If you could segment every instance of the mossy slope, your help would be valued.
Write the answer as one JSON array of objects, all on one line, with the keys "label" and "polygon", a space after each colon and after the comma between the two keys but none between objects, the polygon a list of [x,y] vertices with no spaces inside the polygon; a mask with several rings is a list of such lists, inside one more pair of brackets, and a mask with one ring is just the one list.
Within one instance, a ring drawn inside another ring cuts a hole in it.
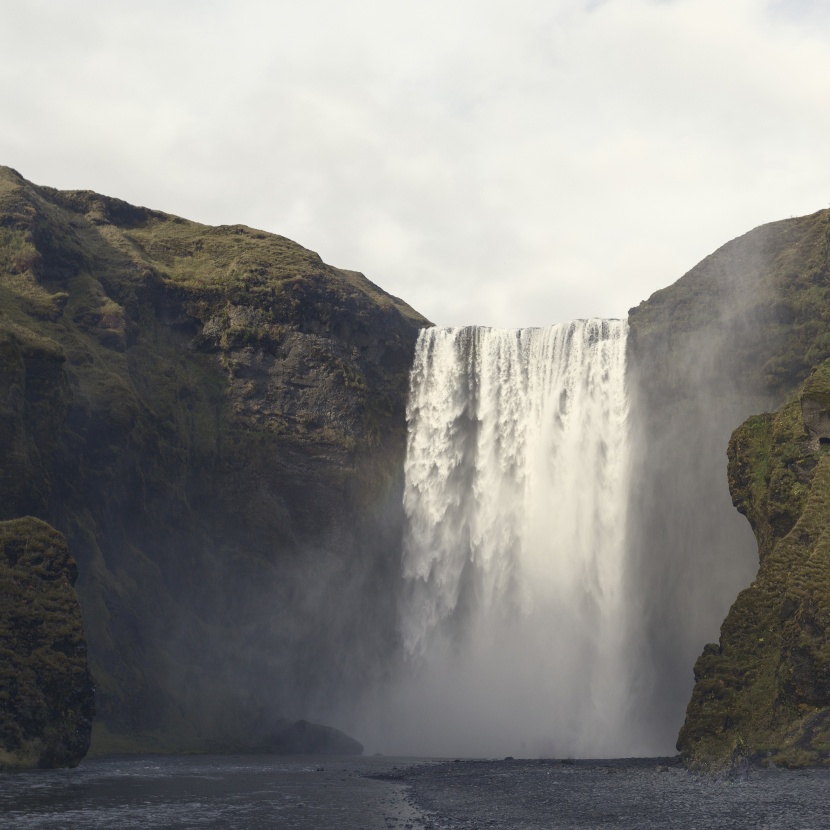
[{"label": "mossy slope", "polygon": [[364,682],[390,647],[394,598],[383,590],[397,566],[408,371],[422,317],[359,274],[327,266],[317,255],[282,237],[241,226],[210,227],[88,192],[61,192],[29,183],[11,169],[0,169],[0,518],[37,515],[65,534],[80,567],[78,586],[98,690],[98,717],[92,749],[215,748],[252,744],[284,716],[304,717],[332,706]]},{"label": "mossy slope", "polygon": [[94,706],[94,690],[87,659],[87,648],[77,596],[73,587],[77,574],[76,564],[69,554],[64,538],[47,524],[31,517],[0,523],[0,768],[76,766],[89,747]]},{"label": "mossy slope", "polygon": [[825,361],[810,375],[797,396],[775,413],[752,417],[734,432],[729,445],[729,480],[734,506],[749,519],[758,541],[760,565],[755,582],[739,595],[721,627],[720,644],[709,644],[695,666],[695,688],[677,744],[689,766],[722,767],[743,758],[792,766],[830,762],[830,545],[830,369],[830,361]]}]

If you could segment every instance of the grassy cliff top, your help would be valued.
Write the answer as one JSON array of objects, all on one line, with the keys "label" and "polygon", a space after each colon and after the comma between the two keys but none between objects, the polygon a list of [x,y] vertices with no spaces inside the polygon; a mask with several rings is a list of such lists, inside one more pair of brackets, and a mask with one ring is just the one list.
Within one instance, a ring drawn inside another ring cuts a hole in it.
[{"label": "grassy cliff top", "polygon": [[[9,168],[0,168],[0,520],[35,515],[63,533],[78,564],[77,585],[96,683],[97,751],[248,748],[287,716],[309,718],[347,688],[360,688],[394,634],[394,601],[384,587],[397,566],[407,393],[409,368],[424,317],[356,272],[330,267],[314,253],[285,238],[239,225],[212,227],[86,191],[61,191],[32,184]],[[354,596],[373,597],[372,614]]]},{"label": "grassy cliff top", "polygon": [[367,302],[382,309],[396,311],[420,327],[428,322],[403,301],[385,292],[360,273],[326,265],[317,254],[284,237],[240,225],[209,226],[88,191],[63,191],[31,184],[10,168],[0,166],[0,255],[8,269],[19,277],[11,287],[50,314],[49,303],[24,276],[47,265],[52,276],[116,260],[121,281],[135,283],[154,278],[172,284],[206,293],[219,292],[231,299],[268,303],[282,288],[296,281],[321,281],[342,297]]}]

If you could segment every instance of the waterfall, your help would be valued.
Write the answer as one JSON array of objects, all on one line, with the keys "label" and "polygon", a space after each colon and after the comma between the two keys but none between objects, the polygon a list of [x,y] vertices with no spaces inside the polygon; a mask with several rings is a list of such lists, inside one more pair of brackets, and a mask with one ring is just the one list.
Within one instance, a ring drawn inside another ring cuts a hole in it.
[{"label": "waterfall", "polygon": [[543,329],[433,328],[421,332],[411,373],[404,503],[407,525],[402,562],[406,593],[401,614],[401,634],[410,669],[409,692],[401,718],[409,724],[407,751],[477,755],[513,754],[594,757],[637,753],[627,716],[629,667],[626,662],[625,531],[629,473],[628,410],[625,382],[626,321],[580,320]]}]

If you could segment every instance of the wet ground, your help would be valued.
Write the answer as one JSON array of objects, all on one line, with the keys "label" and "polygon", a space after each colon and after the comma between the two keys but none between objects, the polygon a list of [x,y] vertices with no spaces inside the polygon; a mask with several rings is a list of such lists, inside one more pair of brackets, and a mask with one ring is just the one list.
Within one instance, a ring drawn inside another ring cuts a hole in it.
[{"label": "wet ground", "polygon": [[764,828],[809,830],[830,827],[830,770],[754,770],[738,776],[717,778],[690,774],[667,759],[565,762],[545,760],[445,761],[381,758],[319,759],[246,756],[232,757],[177,756],[87,760],[76,770],[0,774],[0,828],[71,828],[75,830],[135,828],[214,828],[218,830],[262,830],[266,828],[297,828],[303,830],[467,830],[559,828],[566,830],[605,828],[678,828],[700,830],[707,828]]}]

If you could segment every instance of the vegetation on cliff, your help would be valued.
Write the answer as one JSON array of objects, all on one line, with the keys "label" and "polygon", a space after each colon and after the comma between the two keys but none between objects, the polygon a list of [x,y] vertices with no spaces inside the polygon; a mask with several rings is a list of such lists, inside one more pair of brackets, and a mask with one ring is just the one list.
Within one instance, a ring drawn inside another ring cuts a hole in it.
[{"label": "vegetation on cliff", "polygon": [[688,765],[705,768],[722,767],[742,759],[791,766],[830,762],[830,555],[830,383],[830,361],[823,362],[809,377],[798,394],[775,413],[751,417],[735,431],[729,445],[729,482],[734,506],[749,519],[758,541],[760,565],[755,581],[738,596],[722,626],[719,644],[709,644],[695,666],[695,687],[678,744]]},{"label": "vegetation on cliff", "polygon": [[17,768],[75,766],[83,758],[89,746],[94,708],[94,690],[87,659],[87,648],[77,596],[73,587],[77,576],[76,564],[69,554],[64,538],[46,523],[30,517],[0,523],[0,769]]},{"label": "vegetation on cliff", "polygon": [[422,317],[357,273],[334,268],[290,240],[241,226],[210,227],[88,192],[61,192],[29,183],[12,170],[0,167],[0,519],[37,515],[64,533],[79,564],[78,588],[99,695],[93,749],[217,749],[252,745],[285,721],[326,710],[367,680],[392,642],[394,599],[385,589],[397,565],[408,370]]}]

